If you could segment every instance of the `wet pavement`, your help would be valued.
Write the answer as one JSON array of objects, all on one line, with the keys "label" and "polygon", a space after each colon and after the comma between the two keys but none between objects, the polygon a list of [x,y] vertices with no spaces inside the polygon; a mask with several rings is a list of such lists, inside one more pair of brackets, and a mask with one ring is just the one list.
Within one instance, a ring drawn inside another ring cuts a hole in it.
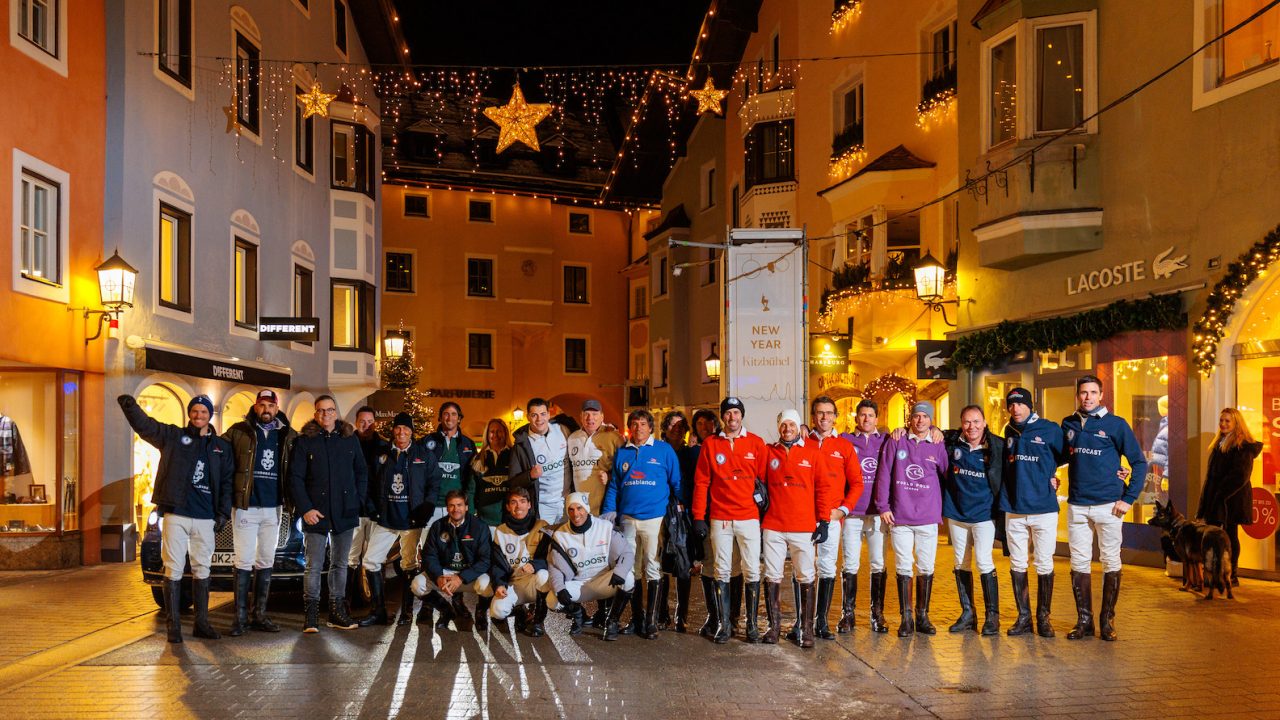
[{"label": "wet pavement", "polygon": [[[931,614],[941,633],[907,639],[869,633],[866,625],[865,569],[855,632],[807,651],[790,645],[713,644],[693,634],[662,633],[654,642],[630,637],[606,644],[594,628],[570,638],[564,618],[551,615],[547,637],[535,640],[495,625],[488,633],[435,632],[430,626],[339,631],[323,627],[319,635],[302,636],[298,601],[281,598],[273,614],[287,631],[211,642],[190,639],[190,619],[185,617],[186,643],[175,647],[163,642],[163,623],[135,567],[115,565],[44,574],[0,574],[0,610],[8,628],[0,637],[0,718],[328,718],[686,717],[881,718],[1152,718],[1191,717],[1280,718],[1280,691],[1274,679],[1280,667],[1280,584],[1243,579],[1235,601],[1202,601],[1153,568],[1126,568],[1117,619],[1119,642],[1065,640],[1074,618],[1065,562],[1059,562],[1053,616],[1058,638],[989,638],[945,632],[958,611],[951,574],[937,576]],[[228,594],[214,594],[214,624],[225,631],[231,618]],[[1006,628],[1014,616],[1005,565],[1000,563],[1003,621]],[[897,625],[897,598],[890,587],[885,603],[891,629]],[[695,584],[692,626],[703,620],[700,587]],[[1095,603],[1100,600],[1100,571],[1095,576]]]}]

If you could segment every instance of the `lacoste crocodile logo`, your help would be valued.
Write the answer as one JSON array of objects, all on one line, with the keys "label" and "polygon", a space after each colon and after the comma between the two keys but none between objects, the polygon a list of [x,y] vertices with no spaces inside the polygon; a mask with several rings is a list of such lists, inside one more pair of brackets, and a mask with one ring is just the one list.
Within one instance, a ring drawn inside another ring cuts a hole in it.
[{"label": "lacoste crocodile logo", "polygon": [[931,369],[936,369],[944,367],[947,359],[941,357],[943,350],[938,350],[926,354],[923,361],[926,368]]},{"label": "lacoste crocodile logo", "polygon": [[1153,274],[1154,278],[1158,279],[1171,277],[1177,271],[1182,270],[1187,268],[1186,260],[1188,255],[1184,254],[1176,258],[1169,259],[1169,257],[1174,251],[1176,247],[1172,246],[1160,253],[1153,259],[1152,266]]}]

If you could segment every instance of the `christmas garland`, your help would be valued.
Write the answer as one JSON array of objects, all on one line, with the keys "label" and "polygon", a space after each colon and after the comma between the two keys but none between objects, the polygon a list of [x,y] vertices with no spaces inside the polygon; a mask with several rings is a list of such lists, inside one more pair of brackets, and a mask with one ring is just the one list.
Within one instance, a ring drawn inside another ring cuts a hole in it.
[{"label": "christmas garland", "polygon": [[1265,272],[1268,267],[1280,261],[1280,227],[1278,227],[1228,265],[1226,275],[1216,283],[1208,297],[1206,310],[1194,327],[1192,344],[1196,362],[1202,375],[1209,376],[1215,367],[1218,347],[1228,325],[1237,301],[1248,287]]},{"label": "christmas garland", "polygon": [[874,379],[866,384],[862,391],[862,397],[870,399],[890,397],[895,393],[900,393],[906,398],[908,406],[914,404],[917,393],[917,386],[915,382],[901,375],[894,373],[888,373]]},{"label": "christmas garland", "polygon": [[1119,300],[1104,307],[1069,316],[1022,322],[1005,321],[990,329],[960,337],[951,361],[957,367],[978,368],[992,365],[1013,354],[1025,350],[1059,351],[1083,342],[1101,340],[1123,332],[1186,328],[1188,315],[1182,310],[1180,295],[1172,294],[1133,300]]}]

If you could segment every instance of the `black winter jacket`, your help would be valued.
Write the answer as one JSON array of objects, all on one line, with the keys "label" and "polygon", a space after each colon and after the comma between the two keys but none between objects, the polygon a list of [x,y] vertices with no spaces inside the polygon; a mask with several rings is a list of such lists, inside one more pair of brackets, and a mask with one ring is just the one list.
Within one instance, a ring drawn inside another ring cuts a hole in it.
[{"label": "black winter jacket", "polygon": [[291,492],[297,515],[302,516],[314,509],[324,516],[314,525],[303,524],[303,532],[342,533],[359,525],[361,506],[367,502],[367,465],[351,425],[339,419],[333,432],[327,432],[314,420],[305,424],[295,442],[289,470]]},{"label": "black winter jacket", "polygon": [[[161,458],[156,472],[152,500],[157,506],[169,511],[183,505],[190,487],[194,463],[198,460],[200,432],[191,426],[181,427],[159,422],[147,415],[132,396],[120,395],[118,401],[130,426],[142,439],[160,450]],[[213,427],[209,426],[209,469],[210,487],[216,520],[227,520],[231,517],[234,462],[231,445],[214,433]]]},{"label": "black winter jacket", "polygon": [[449,568],[455,552],[459,553],[464,569],[456,573],[465,585],[473,581],[490,570],[492,538],[489,526],[475,516],[467,513],[459,527],[454,528],[448,516],[439,519],[429,528],[421,550],[422,560],[429,578],[434,582]]},{"label": "black winter jacket", "polygon": [[1263,448],[1261,442],[1242,445],[1226,452],[1221,451],[1216,443],[1211,451],[1206,477],[1196,517],[1212,524],[1234,524],[1245,525],[1252,524],[1252,495],[1250,478],[1254,461]]},{"label": "black winter jacket", "polygon": [[[235,463],[233,504],[236,509],[248,509],[253,490],[253,467],[259,434],[257,419],[251,410],[245,419],[231,426],[221,437],[231,444]],[[298,434],[289,424],[287,417],[281,414],[276,416],[281,425],[278,430],[279,448],[277,454],[278,497],[283,505],[288,505],[288,467],[293,444]]]},{"label": "black winter jacket", "polygon": [[[436,494],[440,479],[435,455],[423,445],[412,443],[406,451],[409,455],[407,484],[409,499],[409,528],[421,528],[426,526],[434,511]],[[372,504],[370,518],[386,527],[385,522],[388,512],[387,487],[392,483],[396,468],[396,451],[393,445],[387,445],[380,448],[380,454],[372,460],[373,472],[369,479],[369,494]]]}]

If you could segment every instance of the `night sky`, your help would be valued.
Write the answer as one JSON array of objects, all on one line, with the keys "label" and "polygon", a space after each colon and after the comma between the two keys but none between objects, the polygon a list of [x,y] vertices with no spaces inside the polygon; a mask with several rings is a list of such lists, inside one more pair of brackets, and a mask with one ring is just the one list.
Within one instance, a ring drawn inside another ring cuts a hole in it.
[{"label": "night sky", "polygon": [[710,0],[645,0],[641,3],[611,0],[394,0],[400,15],[402,27],[409,42],[414,63],[433,64],[526,66],[543,65],[657,64],[678,66],[689,63],[696,36]]}]

